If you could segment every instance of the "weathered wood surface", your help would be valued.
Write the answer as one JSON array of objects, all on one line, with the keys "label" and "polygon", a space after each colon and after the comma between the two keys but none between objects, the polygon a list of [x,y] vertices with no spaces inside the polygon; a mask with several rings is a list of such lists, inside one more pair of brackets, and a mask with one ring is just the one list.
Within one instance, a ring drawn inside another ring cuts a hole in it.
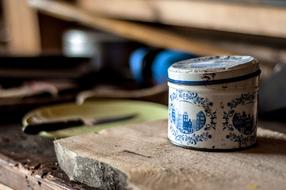
[{"label": "weathered wood surface", "polygon": [[[38,136],[33,136],[25,135],[21,130],[21,126],[13,124],[7,125],[0,124],[0,183],[11,188],[16,190],[35,189],[53,190],[86,189],[95,189],[79,183],[71,182],[63,171],[59,167],[56,158],[53,145],[52,140],[43,138]],[[2,187],[0,184],[0,190]]]},{"label": "weathered wood surface", "polygon": [[167,141],[167,121],[157,121],[157,122],[145,123],[133,126],[109,129],[103,131],[97,134],[91,134],[72,137],[55,141],[55,149],[60,166],[68,175],[72,180],[79,181],[94,187],[106,189],[186,189],[201,190],[218,189],[222,190],[227,189],[236,189],[240,190],[250,189],[281,190],[286,188],[286,135],[282,133],[260,128],[258,131],[258,143],[255,147],[244,150],[232,152],[205,152],[186,149],[174,146]]}]

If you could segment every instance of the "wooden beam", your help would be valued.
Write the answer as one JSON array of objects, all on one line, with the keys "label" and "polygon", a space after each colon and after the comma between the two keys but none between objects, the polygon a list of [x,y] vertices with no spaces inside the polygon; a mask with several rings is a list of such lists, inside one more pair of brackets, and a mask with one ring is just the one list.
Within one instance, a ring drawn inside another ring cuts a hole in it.
[{"label": "wooden beam", "polygon": [[200,28],[242,33],[286,38],[286,9],[277,7],[256,4],[238,3],[232,3],[212,0],[208,1],[200,1],[182,0],[178,1],[170,0],[156,0],[152,1],[140,0],[134,0],[130,1],[126,0],[79,0],[79,5],[84,9],[94,13],[111,16],[111,17],[152,22],[157,22],[165,24]]},{"label": "wooden beam", "polygon": [[[30,0],[30,5],[36,9],[49,15],[68,21],[75,21],[85,25],[113,33],[117,35],[144,43],[151,46],[174,49],[190,52],[200,55],[216,55],[239,54],[247,54],[256,57],[263,62],[272,62],[276,63],[285,62],[285,49],[273,48],[266,45],[262,46],[251,44],[241,43],[228,41],[222,38],[212,38],[208,39],[208,36],[195,37],[191,31],[188,35],[180,35],[172,31],[165,29],[167,28],[161,29],[156,27],[152,27],[145,24],[141,24],[104,17],[100,17],[81,8],[62,3],[42,0]],[[139,0],[134,0],[137,4]],[[144,5],[141,9],[145,9]],[[132,4],[133,1],[128,1]]]},{"label": "wooden beam", "polygon": [[13,54],[27,54],[32,55],[40,53],[41,49],[40,44],[40,36],[38,23],[37,16],[35,11],[29,7],[27,0],[4,0],[3,2],[5,22],[9,38],[9,51]]},{"label": "wooden beam", "polygon": [[233,54],[233,52],[195,39],[183,37],[183,36],[158,28],[136,23],[97,16],[85,10],[78,8],[78,7],[60,2],[53,1],[39,0],[30,0],[30,5],[36,9],[45,13],[65,20],[78,22],[85,25],[99,29],[130,39],[145,43],[145,44],[157,47],[182,50],[183,51],[191,52],[202,55],[218,55]]}]

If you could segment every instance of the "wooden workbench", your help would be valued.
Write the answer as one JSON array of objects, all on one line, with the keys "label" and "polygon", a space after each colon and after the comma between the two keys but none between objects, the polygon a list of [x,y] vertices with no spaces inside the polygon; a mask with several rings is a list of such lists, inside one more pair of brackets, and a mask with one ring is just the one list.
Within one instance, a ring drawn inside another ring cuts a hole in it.
[{"label": "wooden workbench", "polygon": [[[79,183],[71,182],[63,171],[59,168],[54,151],[52,140],[46,139],[36,136],[29,136],[22,133],[19,125],[12,124],[8,125],[1,124],[0,127],[0,185],[1,183],[14,189],[87,189],[93,189],[85,185]],[[260,122],[259,126],[284,133],[286,133],[286,124],[267,122]],[[279,145],[281,147],[286,147],[286,141],[281,141]],[[285,149],[280,151],[285,152]]]}]

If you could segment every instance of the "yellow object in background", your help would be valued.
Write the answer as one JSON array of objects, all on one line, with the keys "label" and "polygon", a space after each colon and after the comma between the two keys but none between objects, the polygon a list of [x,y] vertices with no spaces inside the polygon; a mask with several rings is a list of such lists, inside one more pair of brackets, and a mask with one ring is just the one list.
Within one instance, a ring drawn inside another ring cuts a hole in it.
[{"label": "yellow object in background", "polygon": [[121,100],[98,100],[96,101],[87,101],[81,105],[73,104],[73,103],[48,106],[43,108],[37,109],[27,114],[23,119],[23,125],[24,127],[30,124],[45,122],[56,120],[75,118],[96,118],[111,117],[115,115],[123,115],[132,113],[136,113],[138,115],[132,119],[104,124],[100,124],[95,126],[79,126],[67,129],[64,129],[51,132],[41,132],[39,135],[52,138],[59,138],[72,136],[81,134],[89,132],[98,132],[103,129],[118,126],[154,120],[167,118],[167,107],[163,105],[154,103],[141,101]]}]

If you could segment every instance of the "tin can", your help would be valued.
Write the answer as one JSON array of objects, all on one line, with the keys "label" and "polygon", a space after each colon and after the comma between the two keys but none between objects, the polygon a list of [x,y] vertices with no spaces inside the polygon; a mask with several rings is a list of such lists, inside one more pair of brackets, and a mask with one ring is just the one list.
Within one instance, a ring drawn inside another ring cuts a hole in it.
[{"label": "tin can", "polygon": [[186,60],[173,64],[168,70],[169,102],[168,137],[173,144],[184,147],[211,150],[223,150],[243,148],[256,144],[257,114],[257,98],[258,94],[260,70],[257,60],[250,56],[213,56],[211,57],[204,57]]}]

